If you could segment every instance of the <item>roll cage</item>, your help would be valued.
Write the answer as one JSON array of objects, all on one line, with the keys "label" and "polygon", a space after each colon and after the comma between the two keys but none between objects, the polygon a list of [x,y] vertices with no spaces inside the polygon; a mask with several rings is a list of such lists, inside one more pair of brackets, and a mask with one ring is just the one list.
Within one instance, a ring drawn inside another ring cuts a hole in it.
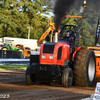
[{"label": "roll cage", "polygon": [[71,25],[64,25],[61,30],[59,34],[59,36],[58,40],[61,41],[65,35],[65,31],[71,31],[71,32],[75,37],[75,47],[78,47],[79,45],[79,34],[77,26]]}]

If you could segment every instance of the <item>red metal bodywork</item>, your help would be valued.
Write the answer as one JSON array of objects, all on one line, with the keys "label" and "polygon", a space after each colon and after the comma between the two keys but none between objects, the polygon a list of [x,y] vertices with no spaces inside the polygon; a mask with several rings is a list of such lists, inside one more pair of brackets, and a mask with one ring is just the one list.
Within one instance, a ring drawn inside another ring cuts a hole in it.
[{"label": "red metal bodywork", "polygon": [[[55,44],[55,45],[53,54],[45,53],[43,53],[43,49],[44,43],[41,47],[40,54],[40,64],[54,65],[62,65],[63,66],[64,65],[64,61],[69,60],[70,56],[70,48],[68,44],[66,43],[59,43]],[[57,60],[58,48],[61,47],[62,47],[62,52],[61,59],[59,60]],[[49,59],[50,54],[51,55],[53,55],[53,59]],[[46,58],[44,59],[43,60],[42,55],[46,55]]]}]

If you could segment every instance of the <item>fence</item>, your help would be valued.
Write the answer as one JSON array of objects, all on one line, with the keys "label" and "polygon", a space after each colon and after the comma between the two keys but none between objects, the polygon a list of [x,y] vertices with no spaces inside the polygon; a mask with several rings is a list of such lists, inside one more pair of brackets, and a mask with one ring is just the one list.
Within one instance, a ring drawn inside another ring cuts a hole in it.
[{"label": "fence", "polygon": [[22,59],[23,57],[23,53],[20,51],[7,50],[0,50],[0,58],[18,58]]}]

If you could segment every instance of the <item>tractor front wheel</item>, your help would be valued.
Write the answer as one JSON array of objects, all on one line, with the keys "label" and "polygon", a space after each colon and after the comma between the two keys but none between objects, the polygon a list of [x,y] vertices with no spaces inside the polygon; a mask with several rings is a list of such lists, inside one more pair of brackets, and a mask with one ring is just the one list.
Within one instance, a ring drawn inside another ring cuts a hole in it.
[{"label": "tractor front wheel", "polygon": [[34,85],[36,81],[35,75],[33,74],[31,74],[30,70],[31,72],[31,66],[29,66],[28,68],[27,66],[26,75],[26,81],[27,85]]},{"label": "tractor front wheel", "polygon": [[91,50],[85,49],[81,49],[83,50],[79,50],[76,54],[75,60],[74,63],[75,61],[74,65],[75,63],[74,68],[74,79],[75,85],[81,86],[85,86],[89,87],[93,86],[95,78],[96,64],[95,55],[93,51]]},{"label": "tractor front wheel", "polygon": [[68,88],[69,87],[72,85],[73,79],[73,73],[71,68],[66,68],[63,70],[62,77],[62,84],[63,86]]}]

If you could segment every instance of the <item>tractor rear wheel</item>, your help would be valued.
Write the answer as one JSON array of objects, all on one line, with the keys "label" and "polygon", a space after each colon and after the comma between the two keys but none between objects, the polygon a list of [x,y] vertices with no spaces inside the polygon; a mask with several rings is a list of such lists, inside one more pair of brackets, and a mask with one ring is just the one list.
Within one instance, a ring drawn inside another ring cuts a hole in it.
[{"label": "tractor rear wheel", "polygon": [[73,79],[73,73],[71,68],[66,68],[63,70],[62,79],[62,84],[63,86],[68,88],[69,87],[72,85]]},{"label": "tractor rear wheel", "polygon": [[34,85],[36,81],[35,75],[33,74],[31,74],[30,70],[31,72],[31,67],[29,67],[31,66],[27,67],[26,74],[26,81],[27,85]]},{"label": "tractor rear wheel", "polygon": [[74,84],[80,86],[85,86],[89,87],[93,86],[95,78],[96,64],[95,55],[93,51],[86,49],[81,49],[83,50],[79,50],[76,54],[74,62]]}]

